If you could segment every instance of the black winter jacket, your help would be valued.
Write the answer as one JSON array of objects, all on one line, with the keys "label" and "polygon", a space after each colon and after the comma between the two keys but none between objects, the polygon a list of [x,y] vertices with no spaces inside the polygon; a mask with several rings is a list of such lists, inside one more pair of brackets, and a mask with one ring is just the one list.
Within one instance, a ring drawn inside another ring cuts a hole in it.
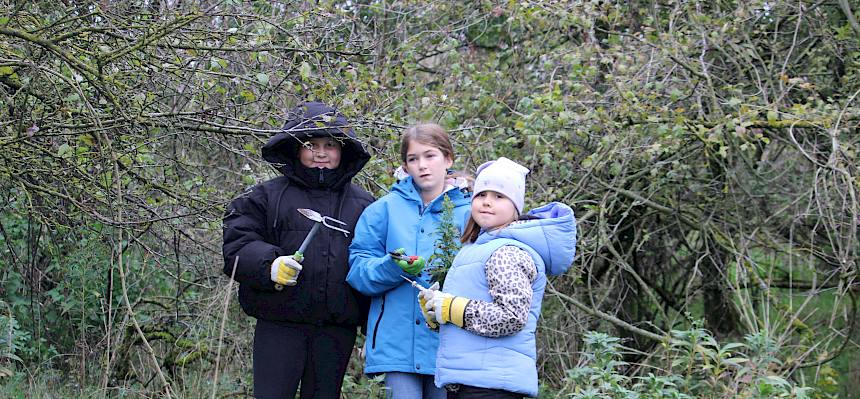
[{"label": "black winter jacket", "polygon": [[[296,285],[277,291],[270,277],[270,265],[277,256],[294,254],[314,223],[297,212],[297,208],[307,208],[347,223],[343,228],[352,232],[362,212],[373,200],[372,195],[350,182],[371,157],[356,139],[346,120],[331,108],[319,103],[306,103],[290,112],[284,131],[272,137],[263,148],[263,157],[279,169],[284,175],[255,186],[237,198],[228,206],[224,220],[224,273],[230,277],[236,264],[234,279],[240,283],[239,298],[242,308],[248,315],[261,319],[322,325],[326,324],[359,325],[365,322],[368,300],[344,282],[348,269],[348,248],[353,236],[346,237],[341,233],[322,227],[304,253],[303,268]],[[305,168],[297,158],[300,143],[310,137],[331,137],[337,137],[342,143],[341,163],[337,170]]]}]

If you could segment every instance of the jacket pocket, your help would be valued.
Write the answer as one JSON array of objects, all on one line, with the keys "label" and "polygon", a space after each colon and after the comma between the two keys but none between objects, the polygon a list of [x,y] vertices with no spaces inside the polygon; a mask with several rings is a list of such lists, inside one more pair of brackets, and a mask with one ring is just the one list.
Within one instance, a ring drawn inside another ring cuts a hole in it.
[{"label": "jacket pocket", "polygon": [[385,308],[385,300],[387,296],[383,295],[379,314],[378,314],[376,322],[374,326],[373,332],[372,345],[371,349],[375,349],[376,345],[376,341],[378,334],[378,329],[379,329],[384,312]]}]

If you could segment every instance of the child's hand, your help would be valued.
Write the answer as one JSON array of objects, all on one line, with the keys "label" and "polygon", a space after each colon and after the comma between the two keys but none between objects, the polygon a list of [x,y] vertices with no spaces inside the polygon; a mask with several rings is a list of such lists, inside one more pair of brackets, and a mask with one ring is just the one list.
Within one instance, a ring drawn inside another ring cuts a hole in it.
[{"label": "child's hand", "polygon": [[409,256],[405,255],[405,248],[399,248],[391,253],[391,257],[398,266],[407,273],[413,275],[419,274],[423,269],[426,263],[423,257],[413,255]]},{"label": "child's hand", "polygon": [[420,273],[424,268],[425,262],[424,258],[419,256],[409,256],[409,260],[397,260],[395,261],[398,266],[407,273],[412,275],[416,275]]},{"label": "child's hand", "polygon": [[440,324],[451,323],[460,327],[464,327],[464,321],[465,309],[470,300],[464,297],[456,297],[448,293],[437,291],[429,291],[434,293],[428,300],[425,296],[426,303],[425,308],[428,314]]},{"label": "child's hand", "polygon": [[298,276],[302,269],[302,265],[296,261],[292,255],[288,256],[280,256],[273,261],[270,271],[270,277],[272,281],[281,286],[291,286],[296,285]]},{"label": "child's hand", "polygon": [[418,297],[419,304],[426,323],[432,330],[437,330],[439,326],[435,319],[435,316],[428,313],[426,307],[428,300],[432,301],[433,296],[437,293],[439,293],[439,282],[435,282],[430,287],[419,292]]}]

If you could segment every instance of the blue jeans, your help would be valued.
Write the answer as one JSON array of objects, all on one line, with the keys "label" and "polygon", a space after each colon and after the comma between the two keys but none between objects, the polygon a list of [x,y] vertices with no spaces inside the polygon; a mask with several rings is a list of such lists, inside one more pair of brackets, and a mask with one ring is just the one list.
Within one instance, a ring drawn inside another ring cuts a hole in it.
[{"label": "blue jeans", "polygon": [[441,388],[437,388],[434,384],[434,376],[421,374],[398,372],[389,372],[385,374],[385,387],[387,399],[446,399],[447,393],[445,389]]}]

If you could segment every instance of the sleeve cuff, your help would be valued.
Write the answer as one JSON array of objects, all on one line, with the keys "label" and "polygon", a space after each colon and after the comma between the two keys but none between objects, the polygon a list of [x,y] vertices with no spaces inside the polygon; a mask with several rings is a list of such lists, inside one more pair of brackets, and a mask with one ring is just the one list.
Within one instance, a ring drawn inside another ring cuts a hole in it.
[{"label": "sleeve cuff", "polygon": [[445,309],[443,305],[443,312],[447,310],[447,317],[450,322],[462,328],[464,325],[464,320],[465,310],[470,300],[464,297],[453,297],[445,301],[448,309]]}]

